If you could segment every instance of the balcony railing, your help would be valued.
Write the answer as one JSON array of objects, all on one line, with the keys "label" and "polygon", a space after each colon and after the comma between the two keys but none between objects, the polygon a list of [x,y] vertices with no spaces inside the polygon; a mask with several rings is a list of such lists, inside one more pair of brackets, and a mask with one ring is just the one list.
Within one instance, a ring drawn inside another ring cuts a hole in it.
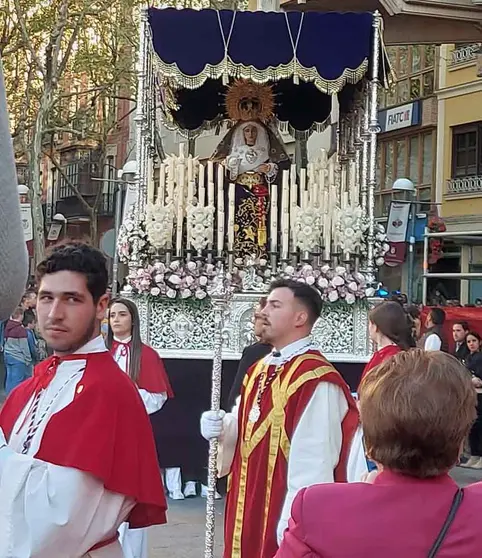
[{"label": "balcony railing", "polygon": [[451,51],[451,57],[449,63],[450,66],[456,66],[468,63],[476,60],[478,52],[481,48],[479,43],[474,43],[476,44],[472,44],[459,47]]},{"label": "balcony railing", "polygon": [[447,182],[446,197],[469,197],[482,195],[482,176],[471,176],[461,178],[449,179]]}]

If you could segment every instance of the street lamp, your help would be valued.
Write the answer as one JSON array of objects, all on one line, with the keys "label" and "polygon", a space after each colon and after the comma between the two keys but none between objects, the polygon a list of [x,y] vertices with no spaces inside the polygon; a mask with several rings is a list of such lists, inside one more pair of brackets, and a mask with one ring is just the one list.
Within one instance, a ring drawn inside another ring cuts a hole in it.
[{"label": "street lamp", "polygon": [[20,203],[25,203],[29,200],[27,200],[29,192],[29,188],[25,185],[20,183],[17,187],[18,194],[20,198]]},{"label": "street lamp", "polygon": [[392,190],[394,192],[405,192],[407,196],[407,199],[402,201],[410,204],[410,211],[409,218],[410,222],[409,241],[408,272],[408,278],[407,295],[408,303],[412,303],[413,299],[413,283],[414,273],[415,251],[415,241],[416,209],[416,188],[414,183],[408,178],[399,178],[393,183]]},{"label": "street lamp", "polygon": [[56,213],[53,217],[52,219],[54,222],[61,223],[61,227],[63,231],[63,237],[65,240],[67,233],[67,218],[61,213]]}]

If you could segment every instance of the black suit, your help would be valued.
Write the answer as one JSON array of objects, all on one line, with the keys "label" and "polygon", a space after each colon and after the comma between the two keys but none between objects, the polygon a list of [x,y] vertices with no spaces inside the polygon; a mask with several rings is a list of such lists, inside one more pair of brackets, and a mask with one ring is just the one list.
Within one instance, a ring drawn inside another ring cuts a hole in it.
[{"label": "black suit", "polygon": [[228,399],[228,406],[227,411],[231,410],[235,403],[236,399],[240,394],[243,381],[246,374],[250,367],[272,351],[272,346],[261,342],[258,342],[245,348],[240,359],[237,371]]},{"label": "black suit", "polygon": [[455,350],[453,354],[458,360],[462,362],[463,361],[465,362],[470,353],[470,352],[465,341],[459,346],[459,348]]}]

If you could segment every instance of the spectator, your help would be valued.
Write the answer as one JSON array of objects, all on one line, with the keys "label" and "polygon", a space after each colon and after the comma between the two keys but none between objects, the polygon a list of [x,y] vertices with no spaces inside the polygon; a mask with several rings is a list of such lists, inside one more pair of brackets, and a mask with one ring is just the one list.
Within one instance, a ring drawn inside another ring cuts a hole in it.
[{"label": "spectator", "polygon": [[432,308],[429,312],[426,319],[426,331],[421,340],[421,348],[427,351],[440,351],[448,352],[448,346],[442,330],[446,315],[444,311],[440,308]]},{"label": "spectator", "polygon": [[26,326],[27,319],[30,324],[32,319],[36,320],[36,315],[37,295],[35,291],[27,291],[23,296],[21,302],[21,306],[24,311],[23,325]]},{"label": "spectator", "polygon": [[482,469],[482,364],[481,341],[481,337],[477,332],[469,331],[466,336],[467,346],[469,350],[469,354],[466,359],[466,365],[472,374],[472,381],[477,393],[477,418],[472,427],[469,436],[469,443],[471,456],[467,462],[460,465],[463,467],[478,469]]},{"label": "spectator", "polygon": [[29,376],[31,376],[33,371],[33,367],[40,361],[39,350],[37,336],[35,331],[36,327],[36,320],[33,316],[29,316],[26,318],[24,313],[23,324],[26,330],[28,343],[32,359],[32,363]]},{"label": "spectator", "polygon": [[13,313],[11,319],[5,324],[4,339],[4,354],[6,370],[6,381],[5,390],[7,395],[16,387],[28,378],[31,371],[32,358],[28,342],[27,332],[22,324],[23,316],[23,309],[19,306]]},{"label": "spectator", "polygon": [[417,342],[420,337],[421,333],[421,317],[420,319],[421,314],[420,310],[418,306],[414,304],[407,306],[406,311],[408,315],[409,319],[411,323],[412,335],[413,340]]},{"label": "spectator", "polygon": [[480,298],[476,298],[475,301],[475,306],[478,307],[482,307],[482,299]]},{"label": "spectator", "polygon": [[455,344],[454,349],[453,355],[460,361],[464,363],[470,352],[467,345],[466,341],[466,337],[469,330],[469,324],[465,321],[458,321],[453,324],[452,331],[453,339]]},{"label": "spectator", "polygon": [[402,352],[385,362],[368,374],[361,386],[360,410],[368,455],[379,464],[380,473],[372,475],[372,483],[329,483],[316,485],[300,490],[293,503],[291,519],[276,558],[367,557],[422,558],[435,556],[440,547],[444,558],[471,558],[478,555],[482,546],[482,532],[476,520],[482,513],[482,482],[460,489],[447,473],[458,461],[463,442],[475,417],[475,394],[465,368],[452,355],[415,350]]}]

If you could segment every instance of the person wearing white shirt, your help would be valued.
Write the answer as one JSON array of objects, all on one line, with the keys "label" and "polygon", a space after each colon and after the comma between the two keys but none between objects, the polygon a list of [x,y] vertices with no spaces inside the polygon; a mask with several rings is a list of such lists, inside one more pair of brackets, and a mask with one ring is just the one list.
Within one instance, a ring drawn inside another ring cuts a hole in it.
[{"label": "person wearing white shirt", "polygon": [[[168,398],[173,396],[169,381],[162,361],[154,349],[142,343],[140,335],[140,321],[137,307],[133,301],[119,297],[112,300],[109,306],[109,326],[107,334],[107,344],[120,368],[133,380],[137,387],[148,414],[152,414],[160,410]],[[148,558],[148,538],[147,529],[129,529],[127,523],[123,523],[119,531],[119,539],[122,546],[125,558]]]},{"label": "person wearing white shirt", "polygon": [[5,558],[123,558],[123,553],[117,538],[117,529],[126,520],[133,528],[166,523],[166,505],[160,474],[156,478],[157,457],[149,419],[133,384],[118,368],[100,336],[100,321],[104,315],[108,300],[105,294],[108,278],[105,258],[98,250],[81,243],[58,245],[36,269],[40,284],[37,309],[39,326],[43,336],[55,354],[36,367],[33,377],[15,388],[0,411],[0,557]]},{"label": "person wearing white shirt", "polygon": [[440,308],[432,308],[429,312],[426,319],[426,331],[422,339],[422,348],[427,351],[442,351],[447,352],[447,346],[442,329],[445,322],[445,312]]},{"label": "person wearing white shirt", "polygon": [[[300,488],[323,482],[347,481],[350,476],[359,480],[367,468],[358,427],[358,412],[348,387],[337,371],[330,365],[313,345],[310,335],[313,326],[321,312],[321,297],[313,287],[295,281],[281,280],[273,283],[263,313],[263,340],[273,346],[273,352],[249,369],[245,378],[240,398],[230,414],[207,412],[201,416],[201,432],[206,439],[219,438],[221,448],[218,458],[219,477],[231,473],[225,513],[225,543],[224,558],[273,558],[287,526],[293,499]],[[350,452],[356,441],[359,450]]]}]

